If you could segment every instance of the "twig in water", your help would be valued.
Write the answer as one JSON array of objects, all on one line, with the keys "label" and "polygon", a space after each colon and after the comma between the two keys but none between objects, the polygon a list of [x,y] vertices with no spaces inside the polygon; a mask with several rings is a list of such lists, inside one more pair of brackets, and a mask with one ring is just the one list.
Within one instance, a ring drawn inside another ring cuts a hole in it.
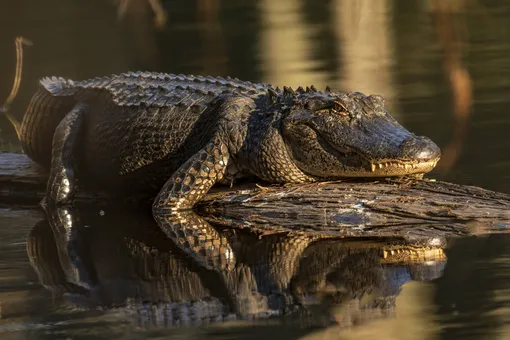
[{"label": "twig in water", "polygon": [[6,117],[11,123],[15,129],[17,134],[18,138],[20,138],[20,122],[13,116],[8,112],[12,103],[17,95],[20,87],[22,73],[23,55],[23,45],[29,46],[32,45],[32,42],[22,37],[16,37],[15,41],[16,47],[16,66],[14,82],[10,93],[8,97],[5,101],[2,107],[0,107],[0,112],[3,112]]}]

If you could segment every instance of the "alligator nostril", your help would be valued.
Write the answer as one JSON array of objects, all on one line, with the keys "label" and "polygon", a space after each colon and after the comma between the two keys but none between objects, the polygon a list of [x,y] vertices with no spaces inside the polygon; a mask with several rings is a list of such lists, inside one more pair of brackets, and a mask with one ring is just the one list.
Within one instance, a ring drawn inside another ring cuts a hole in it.
[{"label": "alligator nostril", "polygon": [[420,136],[412,136],[407,138],[401,143],[399,147],[402,157],[411,159],[419,161],[426,161],[440,158],[441,152],[439,148],[433,141],[426,137]]}]

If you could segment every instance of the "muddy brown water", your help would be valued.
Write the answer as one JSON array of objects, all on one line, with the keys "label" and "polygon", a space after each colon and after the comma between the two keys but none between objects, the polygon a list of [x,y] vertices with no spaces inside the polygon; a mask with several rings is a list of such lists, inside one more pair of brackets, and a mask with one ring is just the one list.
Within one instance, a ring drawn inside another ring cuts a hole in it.
[{"label": "muddy brown water", "polygon": [[[463,1],[280,0],[240,1],[227,0],[161,1],[161,9],[144,0],[115,1],[7,0],[0,2],[0,73],[0,94],[7,98],[15,65],[13,38],[21,34],[35,44],[26,50],[22,88],[11,110],[20,119],[40,77],[51,75],[80,79],[133,70],[140,70],[225,76],[289,86],[308,85],[383,94],[393,115],[413,133],[430,136],[443,150],[443,159],[429,177],[510,193],[510,114],[510,2],[493,0]],[[238,274],[233,296],[243,297],[244,313],[232,314],[225,310],[228,293],[164,242],[151,222],[118,210],[106,210],[108,220],[99,219],[100,208],[87,207],[69,245],[60,245],[42,211],[37,207],[4,206],[0,210],[0,339],[211,338],[356,339],[508,338],[509,274],[510,240],[502,233],[509,226],[493,223],[494,235],[452,241],[444,258],[423,259],[416,262],[385,262],[378,247],[369,242],[354,247],[340,242],[302,244],[293,272],[283,265],[270,267],[268,251],[277,239],[263,239],[245,249],[245,272]],[[5,119],[0,119],[0,150],[20,151],[14,131]],[[301,297],[299,305],[288,302],[289,292]],[[37,252],[27,252],[27,245],[40,244]],[[281,258],[290,258],[293,254],[283,252]]]}]

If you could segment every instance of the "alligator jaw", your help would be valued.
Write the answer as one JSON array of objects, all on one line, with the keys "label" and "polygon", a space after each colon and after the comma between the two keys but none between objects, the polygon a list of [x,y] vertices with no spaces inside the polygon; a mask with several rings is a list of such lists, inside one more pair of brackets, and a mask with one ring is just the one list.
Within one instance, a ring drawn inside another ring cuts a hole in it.
[{"label": "alligator jaw", "polygon": [[428,160],[430,161],[418,162],[391,161],[381,162],[370,162],[372,176],[396,176],[408,174],[421,173],[425,173],[431,171],[436,165],[439,159]]}]

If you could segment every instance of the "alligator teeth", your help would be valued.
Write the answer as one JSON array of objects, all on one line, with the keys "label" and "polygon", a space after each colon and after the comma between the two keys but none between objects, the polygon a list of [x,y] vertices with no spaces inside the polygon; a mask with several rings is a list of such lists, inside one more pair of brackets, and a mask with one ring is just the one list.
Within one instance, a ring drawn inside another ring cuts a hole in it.
[{"label": "alligator teeth", "polygon": [[[420,165],[421,164],[405,164],[398,162],[382,162],[380,163],[371,163],[371,171],[374,172],[378,169],[381,169],[390,167],[406,169],[406,170],[413,169],[418,169]],[[434,161],[436,162],[431,162],[432,167],[436,166],[436,165],[438,161]]]}]

